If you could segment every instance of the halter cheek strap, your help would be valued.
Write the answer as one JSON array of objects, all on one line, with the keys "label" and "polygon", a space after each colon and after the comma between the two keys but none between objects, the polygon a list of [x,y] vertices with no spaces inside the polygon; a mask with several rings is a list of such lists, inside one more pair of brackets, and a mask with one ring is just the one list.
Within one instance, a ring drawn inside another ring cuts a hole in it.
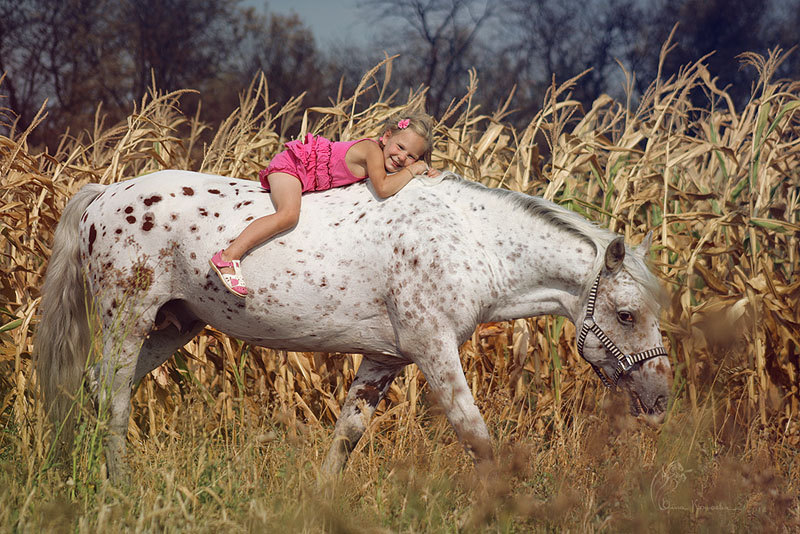
[{"label": "halter cheek strap", "polygon": [[[660,356],[667,356],[666,350],[661,346],[632,354],[626,355],[612,342],[595,321],[593,316],[600,275],[598,275],[589,293],[586,315],[577,340],[578,352],[592,367],[603,383],[608,388],[613,388],[617,383],[620,377],[626,373],[636,364]],[[615,367],[610,377],[606,375],[599,366],[588,360],[584,354],[584,342],[590,331],[600,340],[606,350],[616,358]]]}]

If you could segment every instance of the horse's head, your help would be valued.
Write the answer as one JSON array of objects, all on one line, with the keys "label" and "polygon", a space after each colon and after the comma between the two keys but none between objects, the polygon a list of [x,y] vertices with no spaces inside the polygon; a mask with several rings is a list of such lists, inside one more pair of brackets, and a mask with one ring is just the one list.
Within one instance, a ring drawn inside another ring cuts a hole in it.
[{"label": "horse's head", "polygon": [[607,387],[619,385],[629,393],[632,413],[636,415],[644,414],[651,422],[661,423],[664,417],[671,389],[672,371],[662,340],[659,324],[659,304],[657,280],[647,268],[644,260],[650,246],[650,234],[641,245],[632,251],[626,260],[626,247],[621,237],[613,240],[604,253],[604,263],[587,296],[583,323],[578,325],[578,347],[581,354],[594,368]]}]

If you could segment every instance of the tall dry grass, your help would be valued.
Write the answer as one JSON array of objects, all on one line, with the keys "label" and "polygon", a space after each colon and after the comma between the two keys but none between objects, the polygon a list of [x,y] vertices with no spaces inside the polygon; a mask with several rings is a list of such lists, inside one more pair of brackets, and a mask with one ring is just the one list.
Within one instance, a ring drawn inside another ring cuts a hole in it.
[{"label": "tall dry grass", "polygon": [[[604,95],[585,110],[569,96],[578,78],[552,87],[539,112],[522,131],[506,124],[511,102],[491,113],[472,104],[479,81],[475,78],[440,120],[433,163],[485,184],[540,195],[566,205],[637,242],[649,230],[656,231],[653,265],[672,295],[661,320],[675,373],[675,396],[666,425],[654,430],[631,421],[576,354],[574,325],[560,318],[549,317],[480,326],[461,350],[466,376],[495,436],[503,470],[493,484],[473,485],[471,467],[444,421],[426,402],[424,380],[412,366],[396,381],[355,454],[335,497],[313,491],[315,474],[360,356],[276,351],[250,347],[209,328],[138,385],[129,430],[138,485],[121,490],[108,486],[89,450],[73,456],[71,465],[55,463],[49,449],[52,433],[43,416],[31,360],[41,282],[58,216],[71,195],[87,182],[110,183],[164,168],[184,168],[253,179],[296,130],[337,138],[373,136],[381,120],[403,106],[424,105],[424,90],[403,97],[390,91],[390,60],[367,73],[353,96],[337,94],[328,108],[303,108],[301,96],[279,108],[270,104],[267,79],[259,78],[242,95],[239,108],[216,130],[180,110],[181,92],[165,94],[154,88],[138,102],[125,124],[105,125],[99,108],[93,131],[63,138],[52,155],[29,146],[26,137],[45,117],[44,110],[27,130],[18,130],[9,113],[0,111],[10,135],[0,137],[2,247],[0,293],[0,484],[12,490],[0,498],[0,524],[19,531],[64,527],[68,530],[261,530],[279,525],[293,531],[611,530],[738,529],[759,520],[780,530],[798,526],[796,451],[800,442],[798,394],[800,342],[798,255],[800,176],[800,82],[773,79],[782,52],[763,57],[747,53],[741,60],[755,73],[751,100],[739,110],[700,60],[670,77],[658,77],[642,97],[621,102]],[[85,435],[102,432],[102,422],[89,419]],[[705,95],[706,106],[692,106],[692,96]]]}]

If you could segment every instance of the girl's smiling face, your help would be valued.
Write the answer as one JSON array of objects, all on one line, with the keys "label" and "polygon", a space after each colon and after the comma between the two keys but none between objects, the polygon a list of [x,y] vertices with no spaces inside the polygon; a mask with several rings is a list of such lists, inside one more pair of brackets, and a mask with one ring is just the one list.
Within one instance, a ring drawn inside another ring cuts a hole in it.
[{"label": "girl's smiling face", "polygon": [[383,136],[383,146],[384,162],[387,172],[394,173],[406,167],[419,160],[424,154],[427,149],[427,145],[424,138],[410,129],[406,129],[393,132],[387,130]]}]

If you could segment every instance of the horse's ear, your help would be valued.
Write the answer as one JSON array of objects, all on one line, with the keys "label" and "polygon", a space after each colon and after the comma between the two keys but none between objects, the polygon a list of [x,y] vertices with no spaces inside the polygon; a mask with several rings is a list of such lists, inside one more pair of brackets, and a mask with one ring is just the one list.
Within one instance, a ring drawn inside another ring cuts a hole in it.
[{"label": "horse's ear", "polygon": [[652,245],[652,234],[653,234],[652,230],[647,233],[645,237],[639,246],[635,249],[637,254],[643,258],[647,258],[647,256]]},{"label": "horse's ear", "polygon": [[605,254],[605,264],[606,270],[612,274],[616,273],[622,266],[625,255],[625,248],[624,239],[621,237],[616,237],[607,247]]}]

